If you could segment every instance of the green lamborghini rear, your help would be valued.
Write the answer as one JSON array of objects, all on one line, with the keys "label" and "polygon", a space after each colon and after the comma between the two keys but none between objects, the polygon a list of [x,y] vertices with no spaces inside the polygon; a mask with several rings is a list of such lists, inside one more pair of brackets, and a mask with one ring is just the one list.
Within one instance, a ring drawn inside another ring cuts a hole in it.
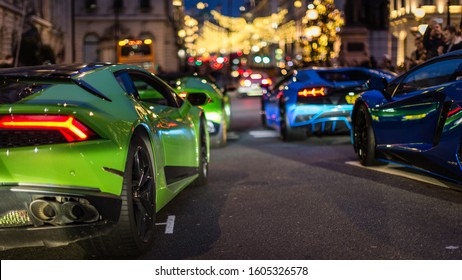
[{"label": "green lamborghini rear", "polygon": [[167,85],[154,75],[135,66],[104,64],[85,65],[58,65],[5,69],[0,72],[0,249],[35,246],[57,246],[79,241],[90,253],[107,256],[128,256],[143,253],[151,247],[156,213],[184,188],[191,183],[205,184],[207,180],[209,152],[209,138],[204,115],[201,109],[192,105],[204,105],[209,98],[203,94],[190,95],[184,101]]}]

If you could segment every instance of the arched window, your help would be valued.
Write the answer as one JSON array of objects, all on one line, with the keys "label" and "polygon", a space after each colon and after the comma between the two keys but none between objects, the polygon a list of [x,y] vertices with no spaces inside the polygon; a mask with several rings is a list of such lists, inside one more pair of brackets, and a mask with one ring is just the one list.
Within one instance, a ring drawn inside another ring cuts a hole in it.
[{"label": "arched window", "polygon": [[99,38],[96,34],[90,33],[92,34],[87,34],[84,38],[83,62],[95,62],[99,61]]}]

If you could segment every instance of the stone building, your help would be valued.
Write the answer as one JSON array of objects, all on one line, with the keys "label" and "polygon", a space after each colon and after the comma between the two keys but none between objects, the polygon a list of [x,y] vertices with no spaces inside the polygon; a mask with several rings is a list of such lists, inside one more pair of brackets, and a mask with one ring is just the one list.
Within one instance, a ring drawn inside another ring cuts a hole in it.
[{"label": "stone building", "polygon": [[[178,71],[180,64],[178,53],[182,43],[178,39],[177,33],[182,25],[184,13],[183,0],[140,0],[134,1],[120,0],[0,0],[0,64],[21,65],[34,65],[46,62],[57,63],[86,63],[98,61],[111,62],[117,62],[116,47],[119,40],[126,39],[149,39],[153,41],[156,65],[166,71]],[[17,49],[18,43],[22,48]]]},{"label": "stone building", "polygon": [[48,0],[0,0],[0,63],[3,67],[8,66],[33,65],[47,62],[58,63],[66,61],[65,50],[65,32],[70,16],[70,7],[68,1]]},{"label": "stone building", "polygon": [[73,41],[75,55],[74,60],[78,62],[108,61],[117,63],[116,46],[119,40],[126,39],[152,39],[154,46],[155,64],[165,71],[177,71],[180,63],[178,56],[179,46],[177,40],[178,23],[181,19],[183,0],[141,0],[137,1],[119,0],[89,0],[85,1],[75,1]]}]

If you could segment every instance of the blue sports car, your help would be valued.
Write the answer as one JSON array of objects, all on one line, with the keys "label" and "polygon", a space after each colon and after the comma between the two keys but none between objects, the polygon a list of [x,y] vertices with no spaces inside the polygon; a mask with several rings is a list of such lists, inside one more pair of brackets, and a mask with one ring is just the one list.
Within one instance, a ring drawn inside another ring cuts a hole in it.
[{"label": "blue sports car", "polygon": [[354,102],[361,92],[365,90],[365,83],[371,78],[375,77],[390,80],[395,78],[395,74],[361,67],[337,68],[317,68],[316,67],[293,71],[291,74],[285,76],[270,88],[266,92],[262,97],[261,118],[263,126],[273,128],[280,131],[281,138],[285,141],[303,140],[313,133],[331,133],[348,132],[351,128],[351,121],[350,117]]},{"label": "blue sports car", "polygon": [[362,165],[374,165],[389,161],[397,162],[412,166],[451,179],[462,182],[462,172],[461,168],[462,150],[462,51],[454,51],[428,61],[412,69],[389,83],[382,79],[372,79],[368,82],[369,90],[365,91],[356,101],[352,114],[352,139],[355,151]]}]

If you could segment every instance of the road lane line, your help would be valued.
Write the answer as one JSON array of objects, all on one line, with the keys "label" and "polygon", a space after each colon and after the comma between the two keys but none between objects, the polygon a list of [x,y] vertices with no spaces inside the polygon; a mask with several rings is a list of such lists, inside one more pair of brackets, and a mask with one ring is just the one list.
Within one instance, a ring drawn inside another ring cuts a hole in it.
[{"label": "road lane line", "polygon": [[253,130],[255,131],[250,131],[249,134],[255,138],[270,138],[279,137],[279,135],[277,131],[269,130]]},{"label": "road lane line", "polygon": [[173,215],[169,215],[167,218],[165,233],[166,234],[173,234],[174,225],[175,221],[175,216]]},{"label": "road lane line", "polygon": [[156,226],[165,226],[165,234],[173,234],[175,219],[175,215],[170,215],[168,216],[167,217],[167,221],[162,223],[155,223]]},{"label": "road lane line", "polygon": [[[400,165],[391,163],[387,165],[381,166],[365,166],[361,165],[358,161],[348,161],[344,163],[346,164],[366,169],[368,169],[388,174],[399,176],[434,185],[450,189],[462,190],[462,187],[455,183],[453,183],[439,179],[430,175],[412,173],[411,171],[417,171],[412,168]],[[410,170],[408,171],[401,170],[404,168],[408,168]],[[418,172],[424,172],[420,171],[417,169]]]}]

